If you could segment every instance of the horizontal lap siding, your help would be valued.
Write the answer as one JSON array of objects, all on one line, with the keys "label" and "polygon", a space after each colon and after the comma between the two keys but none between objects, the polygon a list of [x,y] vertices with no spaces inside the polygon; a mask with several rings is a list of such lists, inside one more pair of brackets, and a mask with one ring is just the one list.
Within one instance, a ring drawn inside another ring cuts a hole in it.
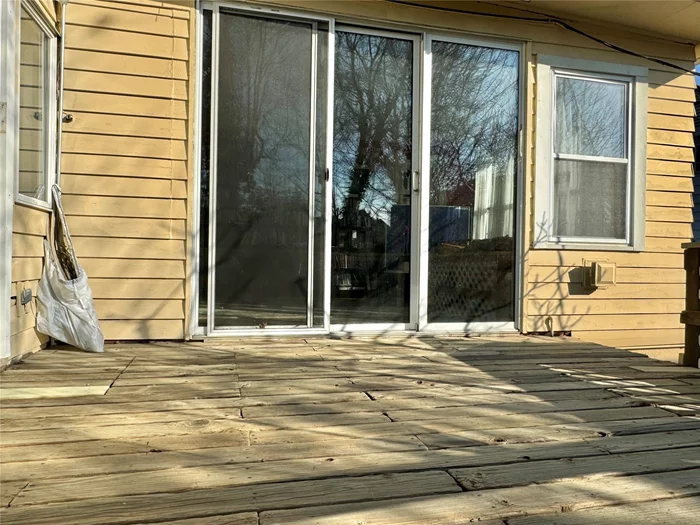
[{"label": "horizontal lap siding", "polygon": [[[531,250],[528,255],[529,269],[526,275],[526,329],[530,331],[568,331],[582,339],[623,348],[640,349],[656,357],[676,360],[682,350],[684,333],[678,316],[684,307],[685,275],[681,245],[693,238],[693,146],[695,89],[693,77],[659,70],[650,63],[649,82],[646,180],[646,236],[644,253],[632,253]],[[617,263],[617,285],[604,290],[586,291],[582,286],[582,259],[605,259]],[[677,61],[688,60],[691,52],[686,53],[673,57]],[[536,172],[533,148],[532,153],[534,176],[542,176]],[[533,229],[534,219],[530,214],[529,228]],[[529,178],[531,192],[534,178]],[[565,56],[572,56],[564,49]]]},{"label": "horizontal lap siding", "polygon": [[[525,100],[528,129],[525,135],[529,148],[530,163],[525,170],[525,232],[528,242],[524,257],[524,331],[546,330],[544,320],[551,316],[554,329],[572,332],[582,338],[623,347],[681,348],[684,333],[679,318],[684,296],[682,243],[691,238],[693,157],[691,138],[694,129],[693,76],[679,74],[670,68],[613,51],[586,38],[550,24],[538,24],[427,9],[385,2],[312,2],[287,0],[270,4],[313,9],[333,15],[451,30],[466,34],[477,33],[527,42],[529,68],[525,70],[527,90]],[[649,68],[646,236],[646,250],[641,253],[531,250],[534,233],[534,180],[539,174],[535,165],[536,58],[539,54],[644,66]],[[694,47],[630,33],[619,27],[613,28],[577,22],[578,28],[639,52],[669,60],[689,69],[694,66]],[[582,290],[579,274],[583,259],[596,257],[618,262],[621,282],[617,287],[593,292]],[[507,9],[470,3],[468,10],[487,9],[491,12],[511,14]],[[455,9],[466,3],[436,1],[430,4]]]},{"label": "horizontal lap siding", "polygon": [[64,124],[62,170],[63,201],[77,254],[89,277],[102,329],[107,340],[184,338],[188,170],[190,10],[186,3],[112,0],[74,0],[68,9],[66,35],[65,110],[75,116],[72,122]]},{"label": "horizontal lap siding", "polygon": [[[646,215],[646,250],[642,253],[525,250],[523,265],[525,276],[524,331],[544,330],[542,320],[551,315],[555,329],[571,331],[577,336],[624,347],[683,345],[683,333],[679,318],[684,296],[682,243],[691,238],[693,157],[691,138],[694,129],[693,80],[691,75],[680,75],[672,69],[613,51],[586,38],[551,24],[538,24],[452,12],[461,7],[511,15],[509,9],[463,2],[433,1],[430,6],[450,8],[450,12],[388,2],[357,1],[349,2],[309,2],[305,0],[264,1],[272,6],[297,7],[346,18],[364,19],[368,25],[385,22],[448,30],[466,34],[481,34],[527,42],[528,62],[535,63],[537,53],[649,67],[647,204]],[[622,28],[577,22],[576,27],[638,52],[669,60],[689,69],[694,66],[694,47],[631,33]],[[528,89],[525,99],[528,124],[527,139],[531,164],[526,167],[525,207],[527,245],[531,247],[534,233],[533,183],[538,174],[535,164],[535,69],[531,66],[526,72]],[[619,263],[621,284],[617,287],[590,293],[581,289],[580,270],[583,258],[604,258]]]},{"label": "horizontal lap siding", "polygon": [[[43,251],[43,242],[47,234],[49,219],[49,212],[32,208],[16,203],[13,210],[12,255],[11,284],[11,294],[16,297],[10,300],[11,336],[10,344],[11,358],[38,351],[48,341],[47,337],[36,332],[36,294],[38,282],[41,277],[44,263]],[[17,306],[17,298],[23,289],[32,289],[32,301],[24,306]]]},{"label": "horizontal lap siding", "polygon": [[[145,0],[73,0],[68,15],[65,107],[76,119],[65,127],[63,160],[65,203],[79,254],[94,284],[97,304],[107,339],[178,338],[183,336],[187,210],[189,146],[187,142],[189,123],[191,8],[184,2]],[[274,6],[305,9],[347,19],[362,19],[369,25],[388,22],[528,41],[528,59],[533,62],[539,53],[650,66],[646,228],[647,234],[645,253],[630,253],[526,250],[525,260],[524,330],[540,330],[546,317],[552,317],[554,327],[588,339],[626,347],[680,345],[683,338],[678,316],[683,300],[683,260],[680,244],[691,237],[692,209],[692,144],[693,122],[692,79],[662,66],[613,52],[581,36],[552,25],[482,17],[377,1],[334,2],[287,0],[264,3]],[[692,67],[693,48],[582,23],[578,26],[627,47]],[[590,292],[582,290],[580,269],[583,258],[605,258],[618,263],[620,284],[612,289]],[[530,157],[534,164],[535,83],[533,67],[528,70],[527,114]],[[532,163],[526,171],[526,233],[531,245],[533,226],[532,185],[538,170]],[[454,8],[459,3],[433,2]],[[469,10],[487,8],[474,4]]]}]

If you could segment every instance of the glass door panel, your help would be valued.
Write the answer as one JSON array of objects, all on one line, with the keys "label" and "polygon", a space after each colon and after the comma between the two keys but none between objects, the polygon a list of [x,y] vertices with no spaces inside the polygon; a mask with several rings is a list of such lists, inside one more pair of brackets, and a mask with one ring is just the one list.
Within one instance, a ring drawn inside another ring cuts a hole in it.
[{"label": "glass door panel", "polygon": [[488,327],[513,326],[515,315],[515,225],[519,116],[519,48],[502,49],[455,38],[424,35],[423,53],[419,35],[344,26],[333,32],[333,23],[294,15],[215,6],[204,16],[203,111],[212,114],[201,128],[201,231],[210,228],[201,245],[200,266],[209,278],[206,284],[200,279],[201,325],[207,324],[205,332],[277,328],[383,329],[460,330],[474,323],[491,323]]},{"label": "glass door panel", "polygon": [[389,36],[385,33],[337,31],[335,55],[331,278],[331,323],[337,325],[376,323],[410,323],[413,175],[414,50],[416,43],[414,39]]},{"label": "glass door panel", "polygon": [[[314,294],[314,274],[322,271],[323,257],[313,253],[323,248],[323,170],[325,155],[316,152],[316,127],[316,118],[324,122],[325,94],[318,98],[317,86],[325,92],[326,81],[318,82],[327,61],[327,50],[320,54],[318,48],[327,49],[327,38],[318,39],[318,23],[311,21],[260,17],[222,9],[218,12],[218,75],[216,115],[216,164],[214,222],[214,327],[304,327],[313,326]],[[325,132],[323,123],[318,130]]]},{"label": "glass door panel", "polygon": [[517,171],[519,51],[483,47],[452,41],[430,40],[432,60],[431,79],[430,142],[428,214],[428,254],[427,323],[509,322],[514,320],[515,231],[514,226],[515,180]]}]

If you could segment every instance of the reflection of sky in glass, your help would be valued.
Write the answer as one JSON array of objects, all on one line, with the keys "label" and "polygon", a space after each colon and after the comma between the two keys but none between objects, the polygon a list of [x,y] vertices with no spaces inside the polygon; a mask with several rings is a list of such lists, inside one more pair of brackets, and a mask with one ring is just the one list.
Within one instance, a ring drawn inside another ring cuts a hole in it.
[{"label": "reflection of sky in glass", "polygon": [[556,76],[556,114],[555,153],[622,158],[625,158],[626,130],[626,84],[594,81],[567,77]]},{"label": "reflection of sky in glass", "polygon": [[402,202],[404,179],[410,173],[412,138],[412,75],[413,43],[409,41],[375,36],[338,32],[336,44],[334,150],[333,160],[334,176],[334,213],[341,215],[362,210],[373,218],[389,223],[392,205]]},{"label": "reflection of sky in glass", "polygon": [[513,173],[505,173],[514,163],[516,148],[518,117],[518,70],[519,52],[474,46],[456,43],[434,41],[432,45],[433,58],[431,130],[431,204],[452,204],[449,194],[459,192],[464,197],[464,191],[475,192],[474,181],[478,171],[495,167],[499,173],[508,178]]}]

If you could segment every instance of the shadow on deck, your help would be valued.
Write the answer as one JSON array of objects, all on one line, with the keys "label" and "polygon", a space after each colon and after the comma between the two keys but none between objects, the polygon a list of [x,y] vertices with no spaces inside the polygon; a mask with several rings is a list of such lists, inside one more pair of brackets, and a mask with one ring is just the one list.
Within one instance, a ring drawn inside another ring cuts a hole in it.
[{"label": "shadow on deck", "polygon": [[700,372],[621,350],[561,339],[516,337],[471,338],[378,336],[361,338],[249,339],[108,346],[102,355],[47,349],[0,374],[2,485],[0,520],[4,524],[116,524],[177,523],[182,525],[417,524],[507,523],[511,525],[692,522],[700,513]]}]

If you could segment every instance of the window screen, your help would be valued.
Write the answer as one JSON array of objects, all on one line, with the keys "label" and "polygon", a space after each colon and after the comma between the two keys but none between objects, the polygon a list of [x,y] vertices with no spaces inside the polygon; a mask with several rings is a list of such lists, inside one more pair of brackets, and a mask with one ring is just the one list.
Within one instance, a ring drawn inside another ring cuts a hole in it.
[{"label": "window screen", "polygon": [[554,118],[552,191],[553,219],[553,235],[560,238],[574,238],[623,240],[627,238],[628,223],[629,161],[629,82],[601,78],[554,74]]}]

